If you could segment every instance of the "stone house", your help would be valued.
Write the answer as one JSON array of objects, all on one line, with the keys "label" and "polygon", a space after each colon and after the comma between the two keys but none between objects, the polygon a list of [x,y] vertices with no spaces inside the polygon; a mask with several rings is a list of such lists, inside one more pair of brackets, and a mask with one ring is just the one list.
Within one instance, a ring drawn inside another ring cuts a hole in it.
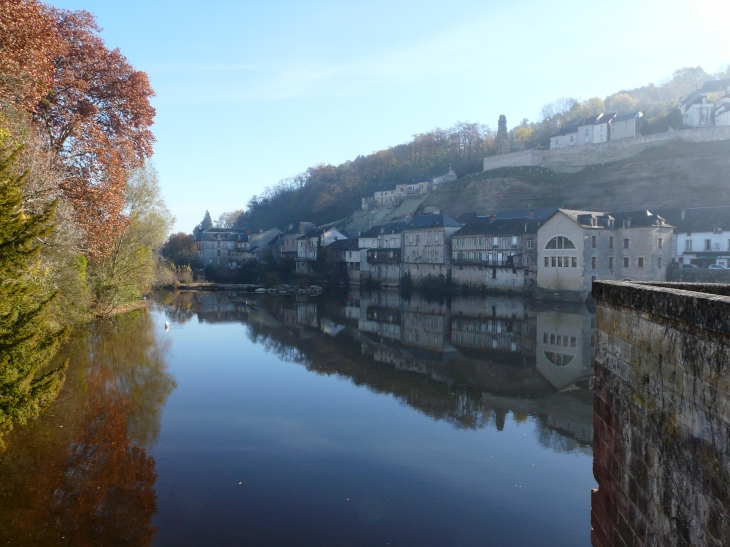
[{"label": "stone house", "polygon": [[450,168],[446,174],[427,180],[416,179],[412,181],[400,183],[383,183],[377,188],[372,197],[368,197],[362,198],[362,211],[371,211],[380,208],[394,208],[399,206],[404,200],[412,198],[417,198],[425,194],[432,192],[437,188],[444,184],[455,181],[457,177],[456,173]]},{"label": "stone house", "polygon": [[550,137],[550,149],[566,148],[578,145],[578,132],[579,128],[582,124],[582,120],[580,121],[567,124],[562,127]]},{"label": "stone house", "polygon": [[311,273],[313,264],[317,259],[319,249],[326,247],[335,241],[349,239],[346,234],[334,228],[328,229],[319,229],[308,233],[302,236],[297,239],[297,253],[296,272],[302,274]]},{"label": "stone house", "polygon": [[[690,127],[708,127],[722,125],[727,125],[730,120],[730,115],[726,114],[730,107],[726,106],[730,101],[727,97],[730,92],[730,79],[707,81],[699,90],[692,93],[679,103],[679,109],[682,115],[684,125]],[[719,94],[719,101],[713,102]]]},{"label": "stone house", "polygon": [[534,288],[536,284],[537,270],[537,230],[541,222],[531,218],[497,219],[490,217],[479,217],[460,228],[453,236],[451,248],[452,270],[452,281],[463,284],[498,290],[521,292]]},{"label": "stone house", "polygon": [[314,224],[310,222],[300,222],[296,225],[290,225],[288,230],[283,233],[280,239],[280,248],[279,252],[281,259],[286,260],[296,261],[298,254],[298,239],[302,236],[315,230],[316,228]]},{"label": "stone house", "polygon": [[611,121],[610,140],[619,140],[627,138],[631,138],[639,136],[639,124],[644,115],[645,114],[641,111],[616,115]]},{"label": "stone house", "polygon": [[235,229],[217,228],[213,227],[203,232],[197,242],[198,255],[201,259],[204,265],[224,264],[231,268],[239,268],[241,264],[245,259],[245,251],[248,244],[248,237],[247,230],[243,229]]},{"label": "stone house", "polygon": [[414,281],[421,279],[429,275],[437,276],[441,275],[446,276],[451,272],[450,242],[453,235],[462,225],[444,214],[427,214],[414,217],[407,225],[404,232],[403,255],[403,274],[410,274]]},{"label": "stone house", "polygon": [[[357,242],[349,239],[336,239],[324,247],[326,262],[326,266],[328,273],[339,272],[344,272],[348,270],[347,252],[353,246],[357,249]],[[359,250],[358,252],[358,260],[359,258]]]},{"label": "stone house", "polygon": [[674,228],[674,237],[672,261],[676,261],[682,264],[694,264],[701,267],[706,267],[712,264],[720,264],[730,268],[730,207],[726,206],[710,207],[664,210],[659,212]]},{"label": "stone house", "polygon": [[404,234],[406,227],[406,222],[392,222],[386,225],[379,227],[376,246],[366,251],[366,262],[368,266],[369,276],[374,280],[388,286],[395,286],[399,284],[402,273],[401,263],[403,254]]},{"label": "stone house", "polygon": [[275,258],[275,253],[274,249],[282,232],[283,231],[276,227],[265,230],[260,230],[259,233],[249,235],[247,244],[245,248],[245,259],[254,259],[260,262],[266,262],[270,257]]},{"label": "stone house", "polygon": [[665,222],[664,218],[645,210],[613,213],[560,209],[539,227],[537,240],[538,258],[537,283],[541,296],[582,299],[590,294],[592,282],[598,279],[648,281],[663,281],[666,277],[666,270],[671,260],[672,250],[671,240],[673,227]]}]

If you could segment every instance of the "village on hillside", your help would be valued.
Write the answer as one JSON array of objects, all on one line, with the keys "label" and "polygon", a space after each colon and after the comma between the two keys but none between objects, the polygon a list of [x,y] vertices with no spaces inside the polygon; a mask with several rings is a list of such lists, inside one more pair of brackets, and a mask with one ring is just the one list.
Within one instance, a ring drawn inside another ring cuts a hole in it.
[{"label": "village on hillside", "polygon": [[[410,284],[439,278],[470,289],[530,293],[563,299],[585,299],[590,293],[593,280],[665,281],[672,271],[712,269],[717,276],[730,269],[730,206],[618,211],[593,210],[588,202],[582,211],[557,206],[503,211],[471,211],[454,219],[435,208],[422,206],[431,193],[458,180],[451,168],[447,173],[431,179],[381,184],[371,196],[362,199],[362,205],[349,222],[319,226],[304,220],[281,229],[275,226],[252,234],[250,230],[213,227],[198,234],[197,252],[203,266],[226,266],[235,272],[249,260],[262,263],[290,261],[297,275],[334,274],[354,285],[400,286],[406,278]],[[567,124],[551,138],[551,150],[589,145],[607,146],[617,141],[640,141],[638,130],[642,112],[602,113]],[[721,127],[724,133],[707,139],[729,139],[723,128],[730,128],[730,80],[711,81],[679,103],[685,126],[699,130]],[[505,145],[503,159],[516,155]]]}]

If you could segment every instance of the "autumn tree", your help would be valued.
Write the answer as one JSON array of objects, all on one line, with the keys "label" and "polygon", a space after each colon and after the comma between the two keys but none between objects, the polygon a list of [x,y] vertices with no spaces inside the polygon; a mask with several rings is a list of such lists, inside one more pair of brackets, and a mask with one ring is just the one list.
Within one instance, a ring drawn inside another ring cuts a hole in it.
[{"label": "autumn tree", "polygon": [[199,262],[196,243],[195,239],[190,235],[183,232],[179,232],[169,236],[163,245],[161,250],[162,256],[169,260],[174,264],[178,266],[190,265],[197,267]]},{"label": "autumn tree", "polygon": [[51,203],[41,211],[33,213],[23,208],[23,188],[29,172],[19,176],[15,174],[13,167],[20,149],[10,150],[4,143],[0,151],[0,447],[2,435],[10,431],[15,424],[23,424],[35,416],[56,396],[63,382],[63,367],[42,374],[68,331],[53,320],[48,310],[51,302],[57,294],[49,280],[49,272],[39,259],[42,240],[50,235],[53,228],[52,222],[56,203]]},{"label": "autumn tree", "polygon": [[123,304],[139,297],[153,286],[158,272],[158,253],[164,242],[166,235],[174,220],[161,197],[156,171],[151,165],[147,164],[132,174],[126,185],[124,206],[122,213],[129,219],[119,234],[111,243],[111,249],[109,253],[90,264],[89,273],[92,295],[92,305],[96,314],[107,315]]},{"label": "autumn tree", "polygon": [[236,226],[239,219],[244,216],[244,211],[240,209],[232,211],[222,213],[219,217],[218,221],[216,222],[216,226],[220,228],[224,228],[228,229],[233,228]]},{"label": "autumn tree", "polygon": [[62,44],[53,59],[52,86],[32,110],[33,117],[42,129],[49,145],[60,157],[66,168],[63,190],[66,198],[74,207],[76,220],[85,235],[85,252],[93,259],[110,253],[114,237],[124,226],[126,221],[123,211],[125,182],[130,172],[152,155],[153,135],[150,130],[155,112],[149,101],[154,94],[145,73],[134,69],[118,49],[108,50],[98,34],[100,30],[91,14],[84,11],[73,11],[51,8],[50,12]]},{"label": "autumn tree", "polygon": [[54,18],[46,5],[32,0],[1,0],[0,5],[0,101],[18,110],[32,111],[53,85],[54,60],[62,48],[62,40],[56,29]]}]

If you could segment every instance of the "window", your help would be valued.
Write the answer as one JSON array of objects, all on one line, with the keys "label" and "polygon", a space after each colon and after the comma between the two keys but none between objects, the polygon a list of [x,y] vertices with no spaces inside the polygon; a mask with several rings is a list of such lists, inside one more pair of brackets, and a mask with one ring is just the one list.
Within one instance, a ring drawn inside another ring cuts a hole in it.
[{"label": "window", "polygon": [[551,257],[551,265],[552,267],[556,267],[557,263],[557,258],[555,257]]},{"label": "window", "polygon": [[557,267],[563,267],[563,257],[557,257]]},{"label": "window", "polygon": [[574,356],[572,355],[544,351],[544,354],[549,361],[553,364],[557,366],[565,366],[569,364],[573,360]]},{"label": "window", "polygon": [[717,234],[721,234],[723,233],[723,229],[721,225],[717,224],[713,226],[715,227],[714,228],[713,233]]},{"label": "window", "polygon": [[637,262],[637,267],[639,268],[643,268],[644,266],[644,257],[638,257]]},{"label": "window", "polygon": [[625,268],[629,268],[629,257],[623,257],[623,267]]},{"label": "window", "polygon": [[693,248],[692,241],[693,240],[688,239],[686,240],[685,241],[685,251],[692,251],[692,246]]},{"label": "window", "polygon": [[597,256],[596,258],[595,256],[591,258],[591,266],[592,270],[596,270],[597,268]]},{"label": "window", "polygon": [[613,249],[614,247],[614,238],[615,237],[611,236],[609,238],[609,249]]},{"label": "window", "polygon": [[457,246],[462,247],[463,245],[463,238],[457,238]]},{"label": "window", "polygon": [[705,239],[704,242],[704,250],[707,251],[711,250],[711,240],[709,239]]},{"label": "window", "polygon": [[657,241],[657,248],[662,249],[663,247],[663,240],[662,238],[658,238]]},{"label": "window", "polygon": [[630,220],[624,220],[622,223],[622,225],[624,229],[628,229],[630,226]]},{"label": "window", "polygon": [[574,268],[578,267],[577,266],[577,257],[572,257],[572,262],[571,266]]},{"label": "window", "polygon": [[[544,258],[544,263],[545,267],[549,267],[549,258],[547,257]],[[729,244],[730,246],[730,241]]]},{"label": "window", "polygon": [[597,218],[591,218],[591,226],[596,227],[598,226],[598,222]]},{"label": "window", "polygon": [[629,249],[630,247],[630,242],[629,238],[624,238],[623,241],[623,248],[625,249]]},{"label": "window", "polygon": [[575,244],[569,238],[562,236],[556,236],[550,240],[547,244],[545,248],[548,249],[576,249]]},{"label": "window", "polygon": [[518,238],[517,236],[513,236],[512,239],[512,246],[516,246],[518,242]]},{"label": "window", "polygon": [[613,270],[614,268],[614,261],[613,257],[609,257],[608,260],[608,266],[609,270]]},{"label": "window", "polygon": [[499,239],[498,237],[494,237],[493,240],[493,247],[498,247],[499,245]]},{"label": "window", "polygon": [[597,236],[593,235],[595,236],[591,236],[591,240],[592,248],[594,248],[594,250],[597,246]]},{"label": "window", "polygon": [[409,235],[409,243],[413,243],[413,235],[411,235],[413,234]]},{"label": "window", "polygon": [[657,260],[657,266],[660,270],[662,267],[662,257],[658,257]]},{"label": "window", "polygon": [[[527,243],[527,248],[529,249],[533,249],[534,247],[534,241],[532,240],[528,240]],[[730,245],[730,239],[729,241],[729,247]]]},{"label": "window", "polygon": [[434,242],[437,243],[439,242],[439,234],[435,234],[434,237]]},{"label": "window", "polygon": [[526,257],[525,258],[525,264],[528,265],[530,264],[530,257],[528,256]]}]

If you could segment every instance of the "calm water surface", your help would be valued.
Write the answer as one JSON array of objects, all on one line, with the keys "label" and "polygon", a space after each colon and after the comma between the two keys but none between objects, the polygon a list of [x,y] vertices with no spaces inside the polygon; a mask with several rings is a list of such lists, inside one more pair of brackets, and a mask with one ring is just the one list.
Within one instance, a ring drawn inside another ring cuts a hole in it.
[{"label": "calm water surface", "polygon": [[163,295],[154,310],[123,317],[79,335],[67,352],[70,365],[65,391],[41,419],[9,436],[7,451],[0,456],[0,540],[12,545],[235,545],[584,546],[590,543],[590,490],[596,486],[592,474],[592,347],[595,318],[585,307],[543,308],[516,298],[460,298],[441,303],[384,292],[305,300],[233,294],[188,293]]}]

